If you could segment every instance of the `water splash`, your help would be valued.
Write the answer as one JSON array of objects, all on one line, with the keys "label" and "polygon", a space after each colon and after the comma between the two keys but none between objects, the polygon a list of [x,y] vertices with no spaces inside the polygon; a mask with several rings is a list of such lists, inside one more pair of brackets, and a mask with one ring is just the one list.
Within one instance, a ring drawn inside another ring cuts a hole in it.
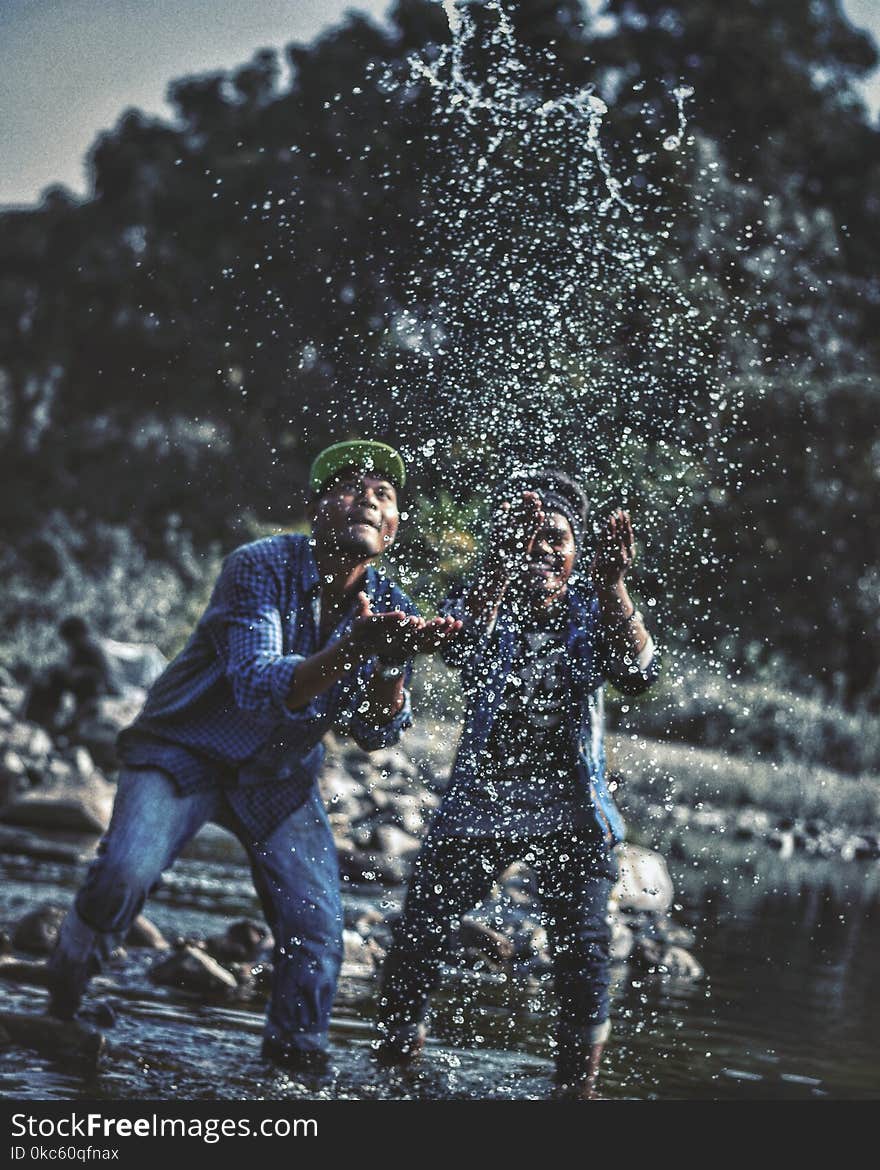
[{"label": "water splash", "polygon": [[[652,462],[668,482],[688,480],[718,426],[704,421],[710,410],[718,418],[711,336],[715,323],[678,269],[662,178],[665,154],[685,142],[687,85],[672,91],[678,130],[664,140],[646,124],[630,128],[628,141],[612,123],[614,112],[591,83],[566,92],[544,59],[518,42],[510,16],[501,2],[478,6],[444,0],[451,40],[437,50],[412,56],[408,76],[391,84],[420,88],[431,94],[433,163],[426,171],[422,236],[425,264],[412,273],[409,302],[397,315],[398,343],[422,361],[429,395],[402,403],[418,413],[420,433],[432,433],[457,469],[471,461],[485,480],[487,464],[500,472],[524,460],[567,463],[596,486],[633,496]],[[421,441],[410,453],[419,462]]]}]

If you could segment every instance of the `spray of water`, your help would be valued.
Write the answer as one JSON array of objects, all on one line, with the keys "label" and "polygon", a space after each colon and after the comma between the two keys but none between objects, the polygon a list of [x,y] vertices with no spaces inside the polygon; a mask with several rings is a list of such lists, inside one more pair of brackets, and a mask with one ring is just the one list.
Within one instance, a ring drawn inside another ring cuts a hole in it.
[{"label": "spray of water", "polygon": [[649,545],[654,599],[680,589],[667,574],[673,564],[680,579],[706,573],[714,559],[688,518],[726,474],[725,447],[734,401],[725,391],[717,314],[683,264],[674,226],[690,152],[685,104],[694,92],[684,84],[671,91],[665,115],[676,127],[666,132],[649,123],[624,131],[614,125],[614,110],[588,85],[569,93],[552,78],[552,63],[519,45],[508,12],[499,1],[476,7],[445,0],[450,40],[437,50],[413,56],[407,77],[385,78],[391,93],[414,88],[431,95],[431,163],[425,177],[421,239],[423,260],[411,274],[407,306],[395,318],[396,342],[422,375],[393,390],[403,419],[417,420],[407,453],[416,468],[442,470],[466,491],[480,489],[522,463],[561,466],[584,481],[594,500],[616,498],[637,509],[641,541]]}]

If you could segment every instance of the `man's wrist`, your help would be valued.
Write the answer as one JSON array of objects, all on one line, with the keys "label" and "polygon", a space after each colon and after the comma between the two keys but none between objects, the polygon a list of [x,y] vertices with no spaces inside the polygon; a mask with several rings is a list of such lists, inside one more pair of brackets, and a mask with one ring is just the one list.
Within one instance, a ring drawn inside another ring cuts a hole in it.
[{"label": "man's wrist", "polygon": [[625,582],[625,578],[622,574],[617,576],[604,578],[600,576],[594,578],[594,585],[597,593],[601,600],[623,600],[621,596],[626,587]]},{"label": "man's wrist", "polygon": [[346,660],[351,661],[356,664],[360,664],[364,662],[375,653],[366,645],[354,636],[353,632],[347,632],[339,642],[338,645]]}]

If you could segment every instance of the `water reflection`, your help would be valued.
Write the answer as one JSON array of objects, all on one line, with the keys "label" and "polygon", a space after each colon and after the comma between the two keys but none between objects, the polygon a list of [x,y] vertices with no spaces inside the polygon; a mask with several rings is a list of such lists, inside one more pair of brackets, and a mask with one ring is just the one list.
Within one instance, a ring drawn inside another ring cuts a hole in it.
[{"label": "water reflection", "polygon": [[[751,845],[712,840],[671,864],[677,892],[677,917],[697,932],[695,951],[707,973],[701,982],[676,981],[621,967],[616,972],[614,1007],[615,1029],[603,1077],[603,1093],[611,1099],[873,1097],[880,1095],[876,1055],[880,1042],[880,1015],[873,1005],[880,972],[880,867],[870,862],[837,863],[779,856]],[[322,1082],[303,1083],[268,1068],[257,1056],[263,1009],[208,1007],[149,987],[143,975],[150,956],[132,952],[118,998],[119,1021],[107,1034],[112,1050],[97,1074],[12,1048],[0,1053],[0,1089],[9,1098],[401,1098],[543,1098],[549,1093],[552,1062],[548,1039],[549,990],[516,979],[468,973],[466,990],[452,973],[436,1001],[434,1031],[422,1066],[407,1073],[380,1072],[371,1060],[374,980],[343,979],[333,1026],[334,1073]],[[195,856],[181,861],[150,914],[169,934],[217,932],[218,918],[258,912],[245,868]],[[8,924],[39,902],[68,900],[75,885],[74,867],[7,858],[0,914]],[[44,991],[6,983],[0,991],[6,1009],[42,1010]],[[660,841],[668,855],[685,852]],[[385,899],[379,892],[366,898],[375,905]]]}]

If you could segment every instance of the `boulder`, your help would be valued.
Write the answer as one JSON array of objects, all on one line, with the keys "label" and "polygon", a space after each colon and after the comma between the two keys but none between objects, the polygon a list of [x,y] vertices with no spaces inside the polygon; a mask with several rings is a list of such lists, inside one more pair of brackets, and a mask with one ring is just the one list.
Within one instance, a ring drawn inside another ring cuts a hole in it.
[{"label": "boulder", "polygon": [[663,857],[656,852],[633,845],[624,845],[618,849],[619,877],[612,894],[613,899],[622,911],[664,913],[670,909],[674,896],[673,884]]},{"label": "boulder", "polygon": [[38,725],[27,721],[21,721],[12,725],[5,734],[6,747],[16,751],[26,763],[35,762],[43,762],[53,751],[52,740],[46,731]]},{"label": "boulder", "polygon": [[622,962],[629,958],[635,943],[633,933],[622,920],[619,915],[613,915],[611,922],[610,958],[612,962]]},{"label": "boulder", "polygon": [[776,830],[768,837],[768,843],[774,848],[778,850],[781,859],[786,860],[792,857],[795,852],[795,837],[794,833],[790,828]]},{"label": "boulder", "polygon": [[418,838],[424,836],[433,811],[439,803],[439,799],[434,793],[397,792],[388,794],[388,810],[385,816],[386,821],[392,818],[394,822],[408,833]]},{"label": "boulder", "polygon": [[337,845],[341,879],[345,881],[357,883],[376,883],[396,886],[404,883],[407,876],[408,868],[402,859],[386,857],[358,849],[351,842],[339,841]]},{"label": "boulder", "polygon": [[665,973],[677,978],[697,980],[703,977],[703,970],[701,966],[689,951],[682,947],[674,946],[666,949],[661,960],[661,970]]},{"label": "boulder", "polygon": [[131,724],[139,712],[145,697],[144,691],[118,697],[103,696],[98,699],[88,713],[84,715],[77,725],[76,732],[77,742],[85,746],[101,768],[111,770],[117,768],[119,763],[115,750],[118,733]]},{"label": "boulder", "polygon": [[23,960],[4,954],[0,959],[0,979],[12,982],[18,982],[30,985],[45,987],[48,983],[48,977],[47,964],[45,960]]},{"label": "boulder", "polygon": [[101,638],[101,645],[113,672],[114,681],[122,688],[131,688],[146,691],[163,672],[169,662],[156,645],[149,643],[139,643],[123,642],[108,638]]},{"label": "boulder", "polygon": [[420,839],[391,824],[380,824],[375,827],[371,844],[376,851],[392,858],[403,858],[410,857],[417,853],[421,845]]},{"label": "boulder", "polygon": [[209,937],[206,941],[206,947],[209,953],[221,963],[249,963],[254,961],[265,947],[271,947],[272,941],[265,926],[252,920],[241,920],[231,924],[223,935]]},{"label": "boulder", "polygon": [[514,945],[511,939],[477,918],[465,915],[461,920],[458,936],[458,941],[465,949],[478,952],[499,963],[506,962],[512,959],[514,954]]},{"label": "boulder", "polygon": [[17,924],[12,941],[14,949],[34,954],[49,955],[54,948],[65,913],[63,909],[55,905],[47,904],[27,913]]},{"label": "boulder", "polygon": [[330,815],[341,814],[350,819],[359,819],[368,808],[363,784],[349,775],[340,768],[331,765],[323,770],[319,784],[321,794]]},{"label": "boulder", "polygon": [[18,752],[8,747],[0,756],[0,807],[7,805],[29,786],[29,779],[25,764]]},{"label": "boulder", "polygon": [[68,864],[75,864],[85,859],[90,853],[78,845],[51,840],[41,834],[29,832],[20,828],[14,828],[0,825],[0,850],[13,855],[30,857],[35,859],[60,862]]},{"label": "boulder", "polygon": [[0,1026],[9,1038],[10,1042],[52,1057],[76,1057],[96,1062],[105,1047],[105,1039],[101,1033],[73,1021],[60,1021],[49,1016],[3,1011],[0,1015]]},{"label": "boulder", "polygon": [[344,948],[343,963],[348,968],[357,968],[355,972],[347,969],[346,974],[366,974],[375,970],[377,958],[377,949],[375,945],[355,931],[346,929],[343,933],[343,944]]},{"label": "boulder", "polygon": [[738,812],[736,818],[736,835],[739,839],[764,838],[771,828],[771,820],[769,814],[762,809],[747,807]]},{"label": "boulder", "polygon": [[126,945],[132,947],[138,947],[164,951],[170,949],[169,943],[157,926],[144,916],[140,915],[134,920],[125,938]]},{"label": "boulder", "polygon": [[205,952],[187,944],[155,964],[149,972],[150,979],[158,985],[172,987],[201,994],[228,996],[237,990],[238,984],[233,974],[225,969]]},{"label": "boulder", "polygon": [[862,835],[852,835],[843,844],[840,851],[841,860],[847,862],[857,859],[868,859],[875,858],[880,854],[877,839]]},{"label": "boulder", "polygon": [[88,750],[83,745],[78,745],[73,748],[70,754],[71,755],[70,762],[75,773],[80,780],[88,781],[96,771],[95,764]]},{"label": "boulder", "polygon": [[86,782],[76,778],[71,773],[68,779],[50,786],[32,789],[17,796],[0,813],[0,819],[8,823],[30,827],[101,833],[109,824],[116,789],[96,772]]}]

